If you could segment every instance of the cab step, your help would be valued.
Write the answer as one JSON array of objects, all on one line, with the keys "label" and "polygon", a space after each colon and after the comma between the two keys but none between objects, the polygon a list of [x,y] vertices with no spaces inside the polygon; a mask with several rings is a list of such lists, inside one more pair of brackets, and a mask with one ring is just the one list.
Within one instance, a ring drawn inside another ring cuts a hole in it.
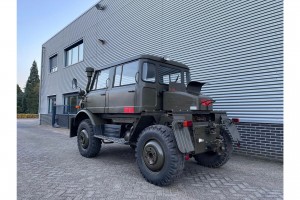
[{"label": "cab step", "polygon": [[93,136],[102,140],[105,140],[104,144],[105,143],[109,143],[111,142],[121,144],[126,144],[126,145],[130,143],[127,141],[126,142],[124,138],[121,138],[111,137],[100,135],[95,135]]}]

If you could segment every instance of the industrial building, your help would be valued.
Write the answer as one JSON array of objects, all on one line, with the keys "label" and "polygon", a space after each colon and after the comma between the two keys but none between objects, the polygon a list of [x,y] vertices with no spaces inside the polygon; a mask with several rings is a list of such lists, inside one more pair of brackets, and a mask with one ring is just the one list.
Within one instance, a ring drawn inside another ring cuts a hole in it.
[{"label": "industrial building", "polygon": [[72,89],[72,79],[77,78],[79,88],[85,88],[87,80],[85,70],[86,66],[98,69],[108,64],[141,54],[147,54],[166,57],[190,66],[192,80],[208,83],[203,88],[203,93],[215,99],[214,110],[226,110],[230,118],[241,118],[238,127],[242,137],[241,146],[234,151],[238,153],[282,161],[283,157],[283,0],[268,0],[250,1],[244,0],[232,1],[153,0],[149,1],[121,0],[123,1],[102,0],[88,10],[43,44],[42,49],[40,102],[39,111],[41,124],[52,124],[53,105],[56,105],[56,116],[57,124],[62,127],[69,127],[69,118],[77,112],[76,106],[79,100],[78,95],[78,89]]}]

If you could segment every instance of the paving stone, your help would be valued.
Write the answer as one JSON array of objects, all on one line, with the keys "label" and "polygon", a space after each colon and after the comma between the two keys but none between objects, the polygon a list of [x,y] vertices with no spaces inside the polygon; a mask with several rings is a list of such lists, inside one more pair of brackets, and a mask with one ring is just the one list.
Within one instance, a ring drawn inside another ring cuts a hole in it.
[{"label": "paving stone", "polygon": [[124,145],[111,144],[103,145],[101,150],[98,156],[90,159],[82,157],[77,150],[76,138],[69,138],[67,129],[57,129],[47,126],[40,126],[37,121],[31,120],[18,120],[17,125],[18,129],[17,138],[17,195],[18,199],[51,199],[55,200],[64,199],[71,199],[75,200],[88,199],[152,199],[160,200],[175,199],[205,199],[209,200],[228,199],[236,200],[241,199],[283,199],[283,168],[282,163],[256,159],[238,155],[233,155],[226,165],[218,169],[206,168],[196,164],[193,159],[186,161],[184,171],[181,177],[175,180],[172,185],[165,187],[161,187],[155,186],[145,181],[139,171],[135,161],[134,151],[128,146]]}]

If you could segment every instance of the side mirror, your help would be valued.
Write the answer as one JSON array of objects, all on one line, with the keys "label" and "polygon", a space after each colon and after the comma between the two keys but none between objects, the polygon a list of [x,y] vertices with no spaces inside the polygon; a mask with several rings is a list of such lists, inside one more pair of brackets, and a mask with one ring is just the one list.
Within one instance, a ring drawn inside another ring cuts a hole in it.
[{"label": "side mirror", "polygon": [[78,87],[77,83],[77,79],[75,78],[73,78],[72,83],[72,89],[77,89]]},{"label": "side mirror", "polygon": [[79,94],[78,92],[79,97],[83,97],[86,93],[85,91],[80,89]]}]

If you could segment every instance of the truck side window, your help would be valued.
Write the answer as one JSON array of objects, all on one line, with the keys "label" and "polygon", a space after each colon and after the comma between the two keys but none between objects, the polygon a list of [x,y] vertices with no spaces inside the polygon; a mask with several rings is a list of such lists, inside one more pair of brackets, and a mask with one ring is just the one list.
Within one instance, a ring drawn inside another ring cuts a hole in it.
[{"label": "truck side window", "polygon": [[150,63],[143,63],[142,76],[142,80],[148,82],[155,82],[156,80],[156,68],[154,64]]},{"label": "truck side window", "polygon": [[169,84],[171,82],[182,83],[181,76],[182,71],[179,69],[164,66],[160,66],[158,70],[159,82],[162,84]]},{"label": "truck side window", "polygon": [[109,77],[109,73],[110,69],[104,69],[106,70],[99,71],[97,76],[97,80],[96,80],[94,89],[102,89],[106,88],[106,82]]},{"label": "truck side window", "polygon": [[114,87],[119,86],[120,86],[121,82],[121,76],[122,70],[122,66],[118,66],[116,67],[115,76],[114,83]]},{"label": "truck side window", "polygon": [[135,62],[131,62],[123,65],[123,67],[121,79],[121,83],[122,87],[124,85],[134,84],[136,83],[135,78],[136,74],[138,70],[138,61],[133,61]]},{"label": "truck side window", "polygon": [[176,73],[170,74],[170,81],[172,82],[181,83],[181,72]]}]

